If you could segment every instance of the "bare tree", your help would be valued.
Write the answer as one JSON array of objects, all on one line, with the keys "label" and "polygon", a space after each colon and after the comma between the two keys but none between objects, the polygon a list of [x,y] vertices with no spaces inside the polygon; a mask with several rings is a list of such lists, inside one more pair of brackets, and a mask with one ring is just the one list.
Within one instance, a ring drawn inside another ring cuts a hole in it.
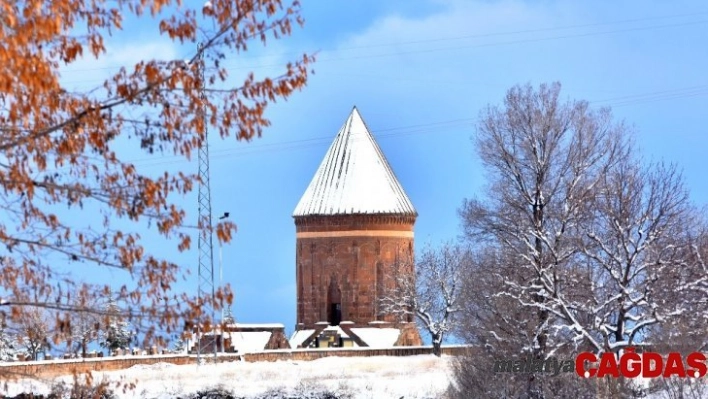
[{"label": "bare tree", "polygon": [[32,360],[37,360],[39,353],[44,353],[51,348],[50,340],[51,332],[47,314],[42,308],[34,309],[26,313],[19,326],[22,345]]},{"label": "bare tree", "polygon": [[[466,273],[461,282],[461,307],[455,335],[473,346],[465,355],[456,357],[452,363],[451,385],[447,393],[449,398],[527,398],[530,384],[534,384],[544,397],[595,398],[595,385],[588,380],[579,379],[573,374],[562,373],[558,375],[542,374],[536,375],[533,382],[529,381],[528,375],[523,373],[496,373],[494,369],[496,361],[525,360],[524,349],[533,345],[538,317],[519,304],[517,300],[508,296],[498,294],[506,289],[505,281],[515,281],[523,278],[527,271],[518,265],[506,250],[488,246],[475,250],[471,268]],[[556,359],[562,360],[571,358],[571,348],[566,347],[555,350]]]},{"label": "bare tree", "polygon": [[[572,268],[578,255],[579,224],[585,216],[585,204],[606,172],[626,154],[626,126],[614,122],[609,109],[591,110],[587,102],[581,101],[560,102],[560,83],[551,85],[541,85],[537,91],[530,86],[512,88],[507,93],[503,108],[490,107],[482,113],[475,141],[478,153],[487,170],[489,184],[485,198],[466,200],[461,210],[466,236],[474,242],[487,241],[497,245],[520,271],[509,276],[501,276],[504,288],[497,294],[512,299],[526,312],[535,316],[535,320],[529,320],[533,339],[522,351],[540,360],[544,360],[569,344],[563,327],[579,325],[574,309],[568,306],[567,297],[575,287],[584,283]],[[544,397],[536,375],[530,374],[527,393],[529,397]]]},{"label": "bare tree", "polygon": [[86,291],[80,291],[74,298],[73,303],[75,311],[72,315],[70,330],[70,342],[75,343],[78,349],[81,353],[81,356],[85,358],[87,354],[88,345],[92,342],[98,339],[100,328],[101,318],[96,310],[100,308],[96,299],[91,297]]},{"label": "bare tree", "polygon": [[[705,260],[708,256],[708,232],[705,228],[705,219],[700,213],[692,212],[691,219],[695,221],[682,227],[690,231],[691,224],[698,224],[698,230],[689,235],[683,234],[679,236],[685,245],[680,246],[685,252],[685,262],[672,269],[662,280],[671,286],[662,292],[664,302],[671,304],[681,304],[676,310],[682,310],[667,323],[654,324],[646,335],[654,350],[660,353],[678,352],[684,355],[693,352],[706,352],[708,347],[708,269]],[[677,399],[696,399],[708,397],[708,383],[704,379],[682,378],[671,377],[651,380],[650,387],[656,398]]]},{"label": "bare tree", "polygon": [[0,322],[0,362],[3,362],[13,360],[17,352],[18,346],[17,339],[13,333],[8,330],[3,319]]},{"label": "bare tree", "polygon": [[591,111],[587,102],[575,101],[563,103],[559,100],[560,84],[543,85],[536,91],[530,86],[512,88],[507,94],[504,108],[492,107],[483,112],[476,137],[477,151],[488,172],[489,186],[486,198],[466,200],[461,210],[466,236],[473,240],[489,240],[502,247],[523,271],[517,280],[505,279],[503,293],[537,316],[533,345],[524,349],[540,359],[552,355],[561,341],[552,341],[555,316],[567,319],[570,325],[575,324],[574,313],[565,304],[565,289],[581,283],[565,270],[578,254],[578,224],[584,216],[585,203],[603,176],[625,153],[625,127],[612,121],[611,113],[606,109]]},{"label": "bare tree", "polygon": [[[682,235],[687,244],[683,248],[687,249],[687,255],[684,259],[684,263],[672,269],[673,273],[666,278],[674,284],[669,293],[667,300],[681,301],[683,312],[676,317],[676,322],[662,327],[665,331],[674,326],[672,334],[664,334],[664,339],[668,341],[677,340],[684,341],[689,345],[684,345],[685,349],[704,352],[708,350],[708,227],[704,215],[695,212],[692,219],[696,220],[698,224],[698,229],[694,234]],[[677,325],[682,327],[676,332]]]},{"label": "bare tree", "polygon": [[[618,352],[628,346],[649,343],[650,327],[673,321],[706,301],[706,275],[699,246],[689,244],[699,225],[692,222],[687,191],[675,166],[642,164],[623,124],[613,122],[609,109],[591,110],[586,102],[573,101],[564,103],[559,102],[560,84],[535,89],[529,86],[512,88],[506,96],[504,108],[490,107],[482,115],[476,141],[478,152],[488,172],[489,188],[484,198],[467,200],[461,210],[466,236],[475,243],[490,246],[496,251],[491,267],[480,269],[474,281],[487,283],[485,296],[467,298],[466,308],[479,309],[475,318],[484,332],[472,337],[480,343],[499,347],[504,338],[513,338],[515,345],[506,345],[506,349],[521,345],[521,355],[528,353],[541,360],[572,351]],[[529,373],[526,397],[548,397],[549,390],[542,386],[542,376]],[[518,330],[507,321],[520,314]],[[626,391],[612,391],[620,396]]]},{"label": "bare tree", "polygon": [[684,301],[679,298],[667,301],[667,296],[675,285],[684,279],[671,279],[688,263],[684,231],[690,230],[688,195],[682,180],[675,167],[660,165],[643,166],[632,158],[627,158],[604,176],[596,194],[587,204],[587,211],[590,215],[582,225],[584,238],[581,250],[586,264],[589,289],[592,295],[588,302],[581,301],[573,305],[582,316],[578,318],[590,322],[582,327],[592,333],[584,336],[596,351],[618,351],[626,347],[644,343],[645,334],[650,326],[680,315],[684,310]]},{"label": "bare tree", "polygon": [[118,349],[127,349],[131,344],[135,337],[135,333],[132,329],[131,325],[114,299],[110,298],[108,303],[105,306],[103,320],[104,324],[103,328],[99,331],[99,335],[100,345],[108,350],[110,353]]},{"label": "bare tree", "polygon": [[446,335],[453,331],[456,321],[456,314],[460,311],[459,300],[461,289],[461,280],[471,260],[471,253],[465,248],[447,243],[438,249],[428,248],[424,251],[420,259],[415,265],[415,273],[410,273],[411,263],[403,262],[396,266],[400,268],[395,274],[394,283],[384,294],[380,299],[382,313],[396,315],[400,321],[408,320],[411,316],[415,317],[431,337],[434,355],[441,356],[441,346]]},{"label": "bare tree", "polygon": [[703,399],[708,397],[708,383],[703,378],[699,379],[687,378],[679,378],[674,376],[670,378],[660,378],[652,380],[651,384],[656,391],[652,397],[658,399]]}]

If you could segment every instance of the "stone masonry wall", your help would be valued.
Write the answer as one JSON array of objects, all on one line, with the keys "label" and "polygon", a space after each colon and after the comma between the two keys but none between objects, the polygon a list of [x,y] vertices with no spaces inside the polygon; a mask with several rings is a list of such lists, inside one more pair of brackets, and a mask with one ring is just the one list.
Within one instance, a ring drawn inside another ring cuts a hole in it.
[{"label": "stone masonry wall", "polygon": [[[6,381],[21,378],[51,378],[65,375],[78,374],[83,374],[94,371],[112,371],[126,369],[136,365],[149,365],[159,363],[169,363],[177,365],[196,364],[196,356],[178,355],[160,355],[156,356],[145,356],[86,359],[77,361],[59,360],[0,364],[0,381]],[[299,361],[308,361],[330,356],[341,357],[396,356],[432,355],[432,347],[397,347],[399,348],[375,349],[360,348],[326,349],[277,350],[239,355],[235,354],[219,355],[218,362],[230,362],[237,361],[256,362],[286,360]],[[442,354],[452,356],[458,356],[470,353],[473,348],[466,346],[442,346]]]},{"label": "stone masonry wall", "polygon": [[393,283],[393,269],[397,263],[409,261],[413,256],[413,229],[414,217],[402,216],[350,215],[346,216],[308,217],[296,219],[297,235],[296,277],[297,281],[297,330],[314,329],[316,323],[330,320],[330,304],[334,302],[341,303],[341,320],[354,322],[355,326],[368,326],[369,322],[377,320],[394,321],[391,316],[379,316],[378,299],[386,288]]},{"label": "stone masonry wall", "polygon": [[162,355],[158,356],[124,356],[109,358],[99,358],[75,360],[61,360],[39,361],[8,363],[0,364],[0,380],[10,380],[18,378],[45,378],[75,374],[84,374],[88,372],[99,371],[109,371],[126,369],[136,365],[149,365],[159,363],[169,363],[177,365],[189,364],[196,362],[196,358],[183,355]]}]

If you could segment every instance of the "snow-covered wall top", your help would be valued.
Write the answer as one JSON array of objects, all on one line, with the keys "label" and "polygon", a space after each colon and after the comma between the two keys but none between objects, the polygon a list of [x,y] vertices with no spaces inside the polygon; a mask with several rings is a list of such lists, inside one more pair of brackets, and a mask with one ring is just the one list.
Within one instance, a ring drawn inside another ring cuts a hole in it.
[{"label": "snow-covered wall top", "polygon": [[295,210],[293,216],[368,214],[418,215],[416,211],[355,106],[348,118],[340,130]]}]

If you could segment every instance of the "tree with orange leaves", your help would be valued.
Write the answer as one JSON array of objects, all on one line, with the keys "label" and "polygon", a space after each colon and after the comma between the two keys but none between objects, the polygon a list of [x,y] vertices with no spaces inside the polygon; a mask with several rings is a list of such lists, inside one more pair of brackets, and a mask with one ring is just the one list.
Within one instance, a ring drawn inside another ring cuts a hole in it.
[{"label": "tree with orange leaves", "polygon": [[[170,153],[189,159],[206,139],[207,129],[245,141],[258,136],[269,123],[264,114],[267,104],[287,97],[305,85],[313,57],[306,55],[285,66],[281,75],[257,80],[252,73],[236,87],[226,86],[228,73],[222,64],[227,54],[245,52],[248,44],[290,34],[293,24],[302,24],[297,0],[211,0],[201,10],[188,8],[179,0],[0,0],[0,185],[0,213],[0,298],[10,309],[9,320],[18,320],[39,306],[56,314],[55,341],[70,338],[72,313],[77,311],[72,297],[93,298],[109,295],[123,305],[124,316],[142,326],[146,341],[181,329],[185,322],[200,318],[200,306],[191,295],[174,293],[174,283],[187,272],[184,267],[154,256],[142,245],[137,229],[126,231],[124,219],[136,224],[149,220],[165,238],[177,237],[179,251],[190,250],[191,236],[206,225],[200,219],[198,228],[187,228],[187,212],[175,204],[174,195],[188,193],[200,182],[196,173],[179,171],[154,178],[141,173],[126,158],[124,143],[152,154]],[[94,91],[70,92],[60,82],[60,68],[78,62],[83,56],[106,57],[105,40],[122,27],[125,18],[135,18],[157,24],[154,28],[174,42],[190,44],[194,50],[189,60],[148,59],[123,67]],[[82,274],[101,269],[116,269],[128,274],[133,282],[120,287],[84,282],[57,269],[56,259],[80,266]],[[84,229],[73,223],[86,207],[101,210],[96,225]],[[206,228],[214,230],[220,242],[228,242],[236,226],[228,221]],[[217,290],[217,303],[232,300],[228,287]]]}]

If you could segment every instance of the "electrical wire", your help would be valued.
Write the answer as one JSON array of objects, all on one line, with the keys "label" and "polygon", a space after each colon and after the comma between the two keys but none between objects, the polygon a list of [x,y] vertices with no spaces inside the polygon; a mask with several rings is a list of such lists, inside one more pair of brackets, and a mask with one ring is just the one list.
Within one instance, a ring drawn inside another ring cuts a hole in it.
[{"label": "electrical wire", "polygon": [[[257,144],[242,148],[237,148],[213,150],[211,159],[224,159],[259,154],[308,149],[331,145],[332,135],[313,138],[266,144]],[[694,97],[708,94],[708,85],[695,86],[676,89],[664,90],[616,97],[608,99],[588,101],[592,104],[605,104],[613,108],[659,101]],[[395,139],[412,135],[447,132],[460,132],[460,128],[471,127],[476,123],[476,118],[461,118],[435,122],[395,127],[373,131],[377,140]],[[190,162],[180,156],[169,156],[161,159],[149,158],[138,159],[128,162],[140,167],[148,167],[161,166],[179,163]],[[164,158],[173,158],[168,161]]]},{"label": "electrical wire", "polygon": [[[493,47],[564,39],[579,38],[602,35],[628,32],[707,24],[708,20],[704,20],[629,28],[553,36],[548,37],[525,39],[488,43],[474,44],[402,51],[398,51],[345,57],[339,57],[319,58],[315,63],[320,64],[330,62],[346,61],[407,55],[476,48]],[[379,47],[445,41],[489,37],[522,33],[564,30],[575,28],[571,26],[558,28],[547,28],[523,31],[459,36],[454,38],[422,40],[417,41],[354,47],[347,49],[365,49]],[[226,67],[227,71],[248,70],[257,70],[284,67],[285,63],[275,63],[271,64],[247,65]],[[106,79],[92,79],[94,80],[67,81],[63,84],[88,83],[102,82]],[[681,16],[688,16],[684,14],[670,17],[647,18],[621,21],[639,21],[675,18]],[[102,67],[104,68],[73,70],[73,72],[85,72],[120,68],[118,67]],[[622,23],[617,22],[577,25],[576,27],[608,25]],[[224,61],[223,66],[231,65],[242,60]],[[61,73],[71,73],[72,69],[65,69]],[[692,16],[708,14],[707,12],[692,14]],[[336,51],[348,50],[344,49],[336,49]]]},{"label": "electrical wire", "polygon": [[[472,39],[535,33],[559,31],[583,28],[642,22],[708,15],[708,11],[704,12],[687,13],[653,17],[627,19],[594,23],[542,28],[511,31],[473,34],[409,41],[371,44],[362,46],[353,46],[338,48],[330,48],[321,51],[345,51],[376,48],[383,47],[396,47],[417,44],[454,41]],[[80,69],[68,68],[63,71],[67,72],[86,72],[102,70],[118,69],[125,65],[117,65],[96,68],[84,68]],[[270,56],[277,57],[288,55],[300,55],[301,53],[291,52],[293,53],[283,53]],[[263,55],[247,55],[243,58],[250,59],[263,58]],[[242,68],[257,68],[262,66],[246,66]],[[679,25],[666,25],[658,27],[675,26],[681,26]],[[653,27],[650,26],[638,29],[650,29]]]},{"label": "electrical wire", "polygon": [[[592,36],[635,31],[687,26],[708,23],[708,20],[695,21],[581,33],[490,43],[473,44],[469,45],[390,52],[379,54],[367,54],[350,57],[330,57],[316,62],[341,61],[443,51],[496,46]],[[441,42],[471,39],[555,31],[602,26],[708,15],[708,11],[689,14],[680,14],[669,16],[629,19],[599,23],[503,32],[465,35],[443,38],[436,38],[404,42],[375,44],[371,45],[336,49],[340,51]],[[329,144],[332,136],[327,136],[270,144],[250,145],[246,148],[237,148],[212,150],[212,160],[230,157],[281,151],[305,149]],[[708,94],[708,85],[666,90],[592,101],[592,103],[608,103],[613,107],[618,107],[698,96]],[[473,119],[467,118],[385,129],[376,131],[378,139],[394,138],[424,133],[439,132],[472,125]],[[129,162],[142,167],[146,167],[185,162],[189,162],[181,156],[166,156],[159,160],[152,158],[137,159]],[[271,67],[282,67],[282,63],[271,65],[255,65],[230,68],[230,70],[243,69],[259,69]],[[82,72],[112,69],[113,67],[74,70],[68,69],[63,72]]]}]

